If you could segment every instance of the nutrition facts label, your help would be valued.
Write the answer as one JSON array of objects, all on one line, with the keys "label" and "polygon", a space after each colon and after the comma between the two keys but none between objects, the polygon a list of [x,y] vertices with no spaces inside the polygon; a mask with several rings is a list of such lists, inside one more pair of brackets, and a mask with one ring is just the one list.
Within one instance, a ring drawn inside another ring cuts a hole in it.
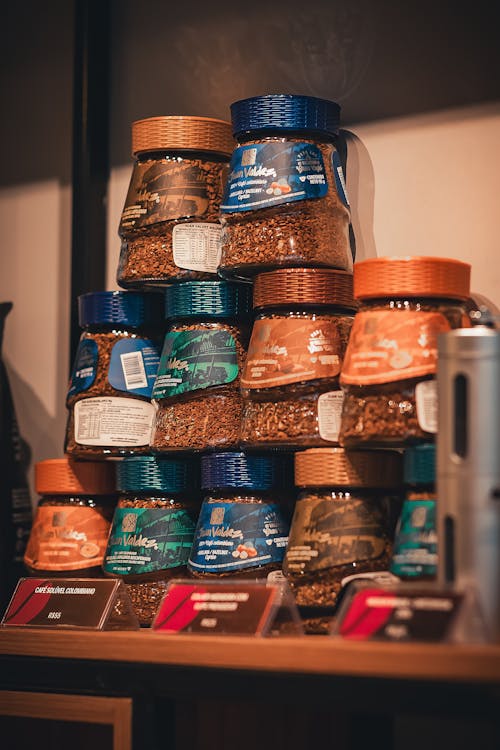
[{"label": "nutrition facts label", "polygon": [[334,442],[338,442],[341,421],[342,407],[344,399],[343,391],[330,391],[319,396],[318,401],[318,421],[320,437],[324,440]]},{"label": "nutrition facts label", "polygon": [[211,223],[188,223],[174,226],[172,239],[174,263],[181,268],[211,273],[216,273],[220,262],[221,254],[221,236],[222,228],[219,224]]},{"label": "nutrition facts label", "polygon": [[134,399],[116,397],[85,399],[76,403],[74,408],[75,432],[75,441],[83,445],[96,446],[143,446],[149,444],[154,415],[154,408],[151,403]]}]

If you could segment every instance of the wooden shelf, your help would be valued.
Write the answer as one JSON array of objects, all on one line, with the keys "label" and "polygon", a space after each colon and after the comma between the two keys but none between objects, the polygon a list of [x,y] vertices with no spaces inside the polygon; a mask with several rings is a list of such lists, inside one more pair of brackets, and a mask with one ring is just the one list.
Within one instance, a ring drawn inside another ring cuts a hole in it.
[{"label": "wooden shelf", "polygon": [[256,638],[197,636],[170,636],[148,631],[134,632],[48,631],[25,628],[17,630],[0,629],[0,654],[19,656],[155,664],[206,669],[242,670],[265,673],[274,672],[297,674],[337,675],[356,677],[482,683],[500,683],[500,646],[433,644],[398,644],[353,642],[318,636],[307,636],[303,638]]}]

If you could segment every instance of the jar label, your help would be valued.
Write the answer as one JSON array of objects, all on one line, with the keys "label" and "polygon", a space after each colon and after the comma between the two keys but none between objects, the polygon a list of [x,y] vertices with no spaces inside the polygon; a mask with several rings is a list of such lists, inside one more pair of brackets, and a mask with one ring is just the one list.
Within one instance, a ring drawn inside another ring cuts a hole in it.
[{"label": "jar label", "polygon": [[334,320],[313,320],[301,318],[276,317],[257,319],[254,324],[246,361],[241,380],[242,386],[250,389],[265,388],[312,380],[337,377],[341,367],[341,346],[339,332]]},{"label": "jar label", "polygon": [[332,155],[332,167],[335,179],[337,192],[340,198],[346,207],[349,208],[349,202],[345,180],[341,161],[337,151],[335,149]]},{"label": "jar label", "polygon": [[434,379],[418,383],[415,388],[415,397],[417,418],[419,426],[423,431],[436,434],[438,429],[438,408],[437,381]]},{"label": "jar label", "polygon": [[60,505],[43,505],[38,508],[24,558],[26,564],[36,570],[58,570],[63,571],[90,568],[102,565],[111,522],[98,510],[91,507]]},{"label": "jar label", "polygon": [[197,526],[192,550],[188,566],[197,571],[206,572],[227,572],[282,562],[288,538],[288,525],[283,517],[279,504],[265,504],[234,502],[203,503]]},{"label": "jar label", "polygon": [[248,145],[238,147],[234,150],[231,161],[229,175],[221,206],[221,212],[238,212],[258,209],[291,202],[323,197],[327,194],[328,186],[324,163],[320,149],[313,144],[305,142],[273,141],[265,143]]},{"label": "jar label", "polygon": [[[119,234],[126,234],[127,230],[138,229],[165,221],[194,217],[202,217],[206,214],[210,204],[207,181],[207,172],[206,163],[199,160],[176,159],[168,160],[164,158],[150,160],[136,164],[134,168],[119,227]],[[222,188],[222,174],[225,166],[221,164],[217,182]]]},{"label": "jar label", "polygon": [[309,572],[358,562],[374,560],[383,556],[387,546],[387,515],[384,502],[364,498],[326,499],[318,497],[299,500],[296,504],[290,532],[290,538],[284,561],[283,570],[286,575]]},{"label": "jar label", "polygon": [[343,391],[339,390],[321,394],[318,398],[318,418],[319,434],[321,439],[333,442],[338,442],[341,422],[341,417],[344,398]]},{"label": "jar label", "polygon": [[77,350],[74,364],[70,380],[69,389],[67,395],[67,399],[87,390],[92,386],[96,378],[98,363],[98,347],[96,341],[85,338],[80,340]]},{"label": "jar label", "polygon": [[157,377],[153,391],[153,398],[158,399],[177,396],[183,393],[234,382],[238,375],[238,365],[236,343],[229,331],[222,329],[210,331],[205,329],[195,329],[186,331],[170,332],[166,334]]},{"label": "jar label", "polygon": [[424,576],[435,576],[437,571],[436,498],[430,498],[425,500],[406,500],[403,505],[402,511],[397,530],[393,557],[390,569],[393,574],[403,578],[408,578]]},{"label": "jar label", "polygon": [[426,376],[435,373],[437,368],[437,334],[449,331],[450,325],[444,315],[438,312],[426,312],[399,310],[375,310],[356,313],[342,367],[341,380],[342,385],[364,385],[379,384]]},{"label": "jar label", "polygon": [[219,223],[192,223],[178,224],[173,228],[172,243],[174,263],[180,268],[216,274],[220,263],[222,246],[221,238],[222,228]]},{"label": "jar label", "polygon": [[136,447],[149,445],[155,410],[153,405],[149,402],[131,398],[109,397],[87,398],[74,404],[74,438],[77,443],[90,446],[97,446]]},{"label": "jar label", "polygon": [[118,341],[112,348],[108,372],[108,380],[110,385],[117,390],[131,393],[135,395],[151,398],[153,386],[157,374],[160,358],[157,345],[149,339],[128,338]]},{"label": "jar label", "polygon": [[183,566],[187,564],[193,540],[195,524],[185,509],[120,507],[115,510],[112,527],[105,556],[104,569],[107,573],[118,575],[141,574]]}]

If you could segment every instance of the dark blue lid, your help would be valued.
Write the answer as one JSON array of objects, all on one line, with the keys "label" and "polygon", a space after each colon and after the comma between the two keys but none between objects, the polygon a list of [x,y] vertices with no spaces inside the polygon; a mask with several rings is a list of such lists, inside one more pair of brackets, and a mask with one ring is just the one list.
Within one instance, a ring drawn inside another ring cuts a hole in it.
[{"label": "dark blue lid", "polygon": [[265,490],[283,486],[283,463],[278,456],[249,455],[242,452],[232,452],[230,453],[217,453],[204,455],[201,459],[201,483],[202,489],[221,489],[240,488],[256,490]]},{"label": "dark blue lid", "polygon": [[124,492],[147,492],[178,493],[194,486],[193,464],[185,460],[165,458],[154,456],[139,456],[122,459],[117,466],[117,489]]},{"label": "dark blue lid", "polygon": [[405,484],[433,484],[435,481],[435,465],[436,449],[434,444],[424,444],[410,447],[405,451],[404,460],[404,480]]},{"label": "dark blue lid", "polygon": [[334,136],[338,133],[340,118],[340,107],[336,102],[308,96],[279,94],[251,97],[231,104],[231,112],[234,137],[246,132],[263,130],[310,131]]},{"label": "dark blue lid", "polygon": [[165,291],[165,318],[238,318],[250,315],[252,308],[252,288],[251,284],[231,282],[221,280],[217,281],[188,281],[168,286]]},{"label": "dark blue lid", "polygon": [[79,323],[81,327],[104,324],[116,324],[134,327],[162,322],[163,318],[161,310],[162,304],[162,295],[157,293],[146,293],[127,291],[106,291],[86,293],[78,297],[79,315]]}]

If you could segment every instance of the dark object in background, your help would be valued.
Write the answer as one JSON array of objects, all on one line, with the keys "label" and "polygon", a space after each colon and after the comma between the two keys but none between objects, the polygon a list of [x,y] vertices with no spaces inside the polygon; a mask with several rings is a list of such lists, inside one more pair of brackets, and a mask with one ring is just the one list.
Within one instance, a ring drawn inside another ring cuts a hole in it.
[{"label": "dark object in background", "polygon": [[4,322],[12,307],[12,302],[0,303],[0,611],[4,610],[19,578],[24,575],[23,558],[25,547],[30,533],[32,517],[31,502],[26,473],[28,461],[25,448],[20,437],[8,376],[1,354],[1,347],[3,339]]}]

